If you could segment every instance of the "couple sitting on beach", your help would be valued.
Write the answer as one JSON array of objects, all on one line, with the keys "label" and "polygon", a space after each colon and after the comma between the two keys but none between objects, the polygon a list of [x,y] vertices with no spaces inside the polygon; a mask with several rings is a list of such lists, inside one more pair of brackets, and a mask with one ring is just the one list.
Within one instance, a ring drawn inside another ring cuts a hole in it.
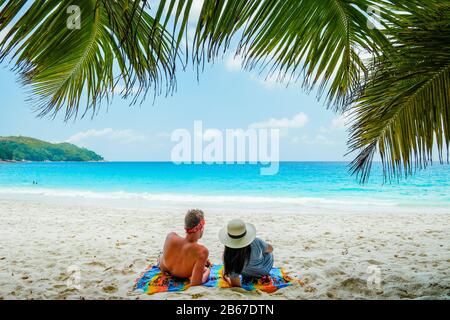
[{"label": "couple sitting on beach", "polygon": [[[225,246],[223,255],[224,271],[224,276],[231,286],[241,287],[240,275],[249,276],[264,276],[268,275],[273,265],[273,247],[262,240],[256,237],[256,229],[252,224],[246,223],[240,220],[231,220],[228,225],[220,230],[219,235],[220,242]],[[173,232],[167,235],[164,246],[163,252],[159,260],[159,266],[162,271],[181,278],[189,278],[191,286],[196,286],[207,282],[209,277],[211,264],[208,259],[209,253],[207,248],[199,244],[198,241],[202,236],[204,231],[205,225],[204,213],[200,210],[189,210],[185,217],[185,224],[186,236],[182,237]]]}]

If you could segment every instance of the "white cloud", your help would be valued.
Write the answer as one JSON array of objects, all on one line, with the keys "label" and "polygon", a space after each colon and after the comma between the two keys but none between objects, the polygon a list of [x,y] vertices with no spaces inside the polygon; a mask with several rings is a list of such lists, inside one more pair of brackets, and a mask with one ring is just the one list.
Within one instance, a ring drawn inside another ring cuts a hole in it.
[{"label": "white cloud", "polygon": [[330,124],[327,126],[320,126],[317,133],[311,136],[309,135],[295,136],[291,138],[291,142],[295,144],[299,144],[300,143],[312,145],[314,144],[329,145],[336,144],[337,140],[340,140],[336,137],[340,137],[343,135],[344,131],[351,121],[350,113],[345,113],[332,119]]},{"label": "white cloud", "polygon": [[128,144],[128,143],[139,142],[146,140],[146,136],[139,134],[133,130],[128,129],[124,130],[115,130],[111,128],[107,128],[99,130],[92,129],[74,134],[66,140],[66,142],[83,145],[88,142],[94,140],[104,140]]},{"label": "white cloud", "polygon": [[190,13],[190,18],[191,22],[195,22],[199,18],[204,1],[205,0],[193,0],[193,1]]},{"label": "white cloud", "polygon": [[[197,21],[200,15],[204,0],[193,0],[189,15],[190,24],[191,23],[193,23]],[[150,0],[149,2],[151,10],[155,12],[158,10],[161,1],[159,0]],[[176,11],[178,6],[178,2],[177,0],[172,11],[171,16],[175,18]],[[168,1],[167,0],[165,7],[163,15],[166,15],[169,7],[170,2]]]},{"label": "white cloud", "polygon": [[334,129],[340,130],[345,128],[346,125],[348,120],[347,119],[344,115],[342,115],[333,119],[331,124],[331,128]]},{"label": "white cloud", "polygon": [[[289,86],[295,86],[297,83],[297,78],[298,76],[291,73],[286,74],[276,71],[266,75],[263,75],[264,71],[260,74],[255,71],[249,71],[249,79],[257,83],[270,90],[275,89],[284,89]],[[229,72],[234,72],[244,71],[243,65],[244,59],[242,56],[231,53],[226,57],[225,62],[225,66]]]},{"label": "white cloud", "polygon": [[282,118],[280,119],[272,118],[266,121],[259,122],[251,124],[249,127],[254,129],[263,128],[275,128],[284,129],[299,128],[303,127],[307,124],[309,120],[308,116],[305,113],[301,112],[300,113],[291,118]]},{"label": "white cloud", "polygon": [[[190,51],[194,38],[196,30],[197,22],[199,18],[204,1],[205,0],[193,0],[189,13],[189,17],[187,26],[187,36],[185,35],[182,37],[180,45],[182,50],[186,50],[185,49],[187,45]],[[160,6],[161,0],[149,0],[147,3],[149,4],[151,13],[155,15]],[[180,1],[176,1],[172,10],[170,17],[171,22],[169,22],[169,25],[174,22],[179,2]],[[167,16],[167,13],[169,9],[170,1],[166,1],[164,9],[162,14],[162,18],[163,22]],[[178,29],[181,25],[181,20],[184,18],[181,15],[178,22]],[[185,9],[185,3],[183,9]],[[182,15],[185,13],[183,11]]]},{"label": "white cloud", "polygon": [[269,89],[275,88],[277,86],[282,86],[283,84],[282,80],[281,82],[278,75],[274,73],[263,79],[261,79],[259,80],[262,85]]},{"label": "white cloud", "polygon": [[229,55],[226,61],[226,66],[229,71],[233,71],[234,72],[242,70],[242,66],[243,60],[241,56],[237,56],[232,54],[230,55]]},{"label": "white cloud", "polygon": [[5,36],[6,38],[6,34],[11,30],[9,29],[11,28],[7,27],[1,31],[0,32],[0,43],[4,38]]},{"label": "white cloud", "polygon": [[338,116],[333,119],[332,118],[331,124],[327,127],[321,126],[320,128],[320,132],[323,133],[327,133],[335,131],[345,130],[345,129],[349,124],[351,121],[350,113],[346,112],[341,115]]},{"label": "white cloud", "polygon": [[278,76],[275,74],[273,74],[264,78],[261,77],[254,74],[251,74],[250,77],[251,80],[256,81],[261,85],[268,89],[272,89],[278,86],[280,86],[280,82],[278,80]]},{"label": "white cloud", "polygon": [[156,134],[156,138],[161,139],[163,139],[170,140],[171,136],[171,133],[167,132],[160,132]]},{"label": "white cloud", "polygon": [[[126,93],[125,90],[125,86],[119,84],[114,87],[113,93],[118,95],[122,95]],[[130,91],[129,89],[129,94],[134,95],[138,94],[139,92],[139,88],[137,87],[132,87]]]},{"label": "white cloud", "polygon": [[[262,68],[260,73],[256,66],[254,70],[249,72],[249,79],[258,83],[263,86],[267,89],[283,89],[291,85],[296,85],[297,76],[291,73],[287,73],[281,72],[275,70],[272,72],[263,72],[268,70],[266,69],[262,70]],[[235,72],[243,70],[243,63],[244,59],[241,55],[237,55],[232,53],[228,55],[225,61],[225,64],[228,70],[232,72]],[[257,64],[261,67],[266,64],[266,62],[273,60],[274,58],[273,54],[268,54],[263,60],[264,62],[261,61]]]},{"label": "white cloud", "polygon": [[187,30],[187,36],[184,36],[181,40],[181,41],[180,45],[182,50],[186,50],[185,49],[187,45],[189,51],[193,45],[195,37],[196,30],[195,27],[188,27]]},{"label": "white cloud", "polygon": [[302,143],[310,145],[314,145],[318,144],[325,145],[331,145],[335,143],[334,141],[321,134],[316,134],[315,136],[311,137],[308,135],[297,136],[292,138],[291,141],[292,143],[297,144]]},{"label": "white cloud", "polygon": [[197,28],[191,27],[187,29],[187,35],[188,43],[193,43],[194,39],[195,39],[196,29]]},{"label": "white cloud", "polygon": [[293,74],[287,75],[283,75],[276,72],[264,77],[251,72],[250,77],[250,79],[257,82],[261,85],[265,87],[267,89],[284,89],[289,86],[293,86],[296,85],[296,78]]}]

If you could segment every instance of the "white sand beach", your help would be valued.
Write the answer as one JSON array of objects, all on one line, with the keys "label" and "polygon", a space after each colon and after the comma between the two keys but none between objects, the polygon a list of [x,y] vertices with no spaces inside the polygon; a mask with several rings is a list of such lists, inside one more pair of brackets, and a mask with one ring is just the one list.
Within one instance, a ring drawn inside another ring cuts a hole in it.
[{"label": "white sand beach", "polygon": [[[206,230],[202,242],[210,249],[210,258],[213,263],[220,263],[222,248],[217,239],[217,233],[227,220],[238,216],[256,225],[260,237],[274,245],[275,266],[282,266],[293,275],[300,275],[305,283],[303,287],[299,285],[283,289],[273,294],[254,292],[249,293],[239,289],[222,289],[195,287],[180,293],[148,295],[130,292],[136,277],[150,264],[155,263],[165,236],[169,231],[182,232],[183,215],[188,208],[158,210],[154,209],[116,209],[105,206],[57,204],[34,201],[0,200],[0,299],[430,299],[450,299],[450,213],[371,214],[299,213],[245,213],[233,214],[221,212],[220,208],[206,211]],[[381,282],[379,289],[367,286],[368,270],[379,270]],[[71,275],[79,274],[80,282],[70,286]]]}]

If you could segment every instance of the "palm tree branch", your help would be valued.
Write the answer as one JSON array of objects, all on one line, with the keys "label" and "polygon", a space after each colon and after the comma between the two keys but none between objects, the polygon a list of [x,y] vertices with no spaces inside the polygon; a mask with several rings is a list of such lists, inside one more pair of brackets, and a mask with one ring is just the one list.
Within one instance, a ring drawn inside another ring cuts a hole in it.
[{"label": "palm tree branch", "polygon": [[372,75],[352,109],[355,121],[351,129],[352,133],[349,143],[351,151],[361,151],[351,165],[351,170],[359,176],[362,182],[368,181],[370,166],[374,156],[374,152],[378,147],[385,171],[385,178],[408,176],[418,169],[426,167],[433,162],[433,149],[437,147],[440,162],[443,162],[443,152],[447,149],[447,162],[449,153],[450,135],[450,46],[450,36],[448,20],[450,15],[450,6],[446,7],[439,5],[420,12],[416,15],[405,16],[393,26],[389,31],[396,40],[393,50],[388,51],[386,55],[377,61],[372,68]]},{"label": "palm tree branch", "polygon": [[[388,41],[380,30],[368,27],[366,9],[372,5],[386,6],[389,0],[357,0],[353,1],[343,0],[264,0],[230,1],[204,0],[193,43],[193,61],[202,66],[205,61],[211,61],[228,50],[235,36],[239,42],[236,54],[242,55],[244,67],[248,70],[258,68],[262,74],[267,65],[267,76],[276,74],[280,75],[279,80],[303,78],[303,87],[309,91],[318,85],[320,98],[326,90],[328,103],[338,109],[344,109],[349,98],[357,88],[366,71],[358,51],[376,52],[387,45]],[[176,50],[188,25],[190,1],[182,0],[161,1],[156,16],[156,22],[165,18],[165,25],[173,14],[173,37],[178,40],[174,45]],[[183,15],[180,10],[185,10]]]},{"label": "palm tree branch", "polygon": [[[172,37],[144,10],[134,11],[142,7],[138,0],[128,0],[128,7],[117,1],[95,0],[85,0],[77,3],[81,10],[81,30],[69,29],[65,23],[68,17],[67,8],[73,3],[68,0],[52,0],[44,3],[35,2],[30,5],[25,1],[20,1],[20,8],[17,1],[2,1],[0,16],[6,17],[0,21],[0,31],[9,26],[10,30],[0,44],[0,59],[10,57],[24,84],[31,88],[31,100],[41,116],[48,114],[56,115],[60,110],[65,109],[66,120],[73,116],[77,116],[81,103],[86,102],[86,106],[83,116],[90,110],[95,113],[105,97],[109,102],[118,83],[123,87],[122,96],[127,97],[136,92],[133,104],[141,93],[146,94],[150,87],[155,87],[155,93],[161,92],[163,83],[168,91],[175,87],[174,64],[176,55],[171,49]],[[151,30],[156,36],[150,37]]]}]

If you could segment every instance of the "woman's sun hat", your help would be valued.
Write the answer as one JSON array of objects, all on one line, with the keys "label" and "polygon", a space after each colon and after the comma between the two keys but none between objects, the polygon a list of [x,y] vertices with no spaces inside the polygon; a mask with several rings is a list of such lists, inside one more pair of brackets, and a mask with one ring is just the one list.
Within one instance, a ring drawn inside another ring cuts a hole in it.
[{"label": "woman's sun hat", "polygon": [[219,239],[222,244],[229,248],[236,249],[247,247],[249,245],[255,240],[256,236],[256,229],[253,224],[245,223],[241,219],[236,219],[228,222],[227,226],[222,228],[219,232]]}]

